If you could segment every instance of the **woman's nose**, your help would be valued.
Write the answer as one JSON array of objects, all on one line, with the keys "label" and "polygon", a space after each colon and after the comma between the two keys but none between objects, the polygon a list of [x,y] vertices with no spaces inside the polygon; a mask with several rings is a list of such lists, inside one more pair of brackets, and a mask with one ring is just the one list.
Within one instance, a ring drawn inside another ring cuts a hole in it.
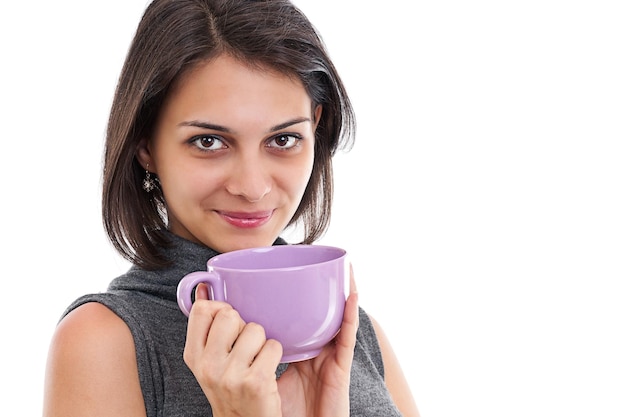
[{"label": "woman's nose", "polygon": [[229,193],[233,195],[240,196],[250,202],[258,202],[271,191],[272,187],[271,176],[268,169],[263,162],[253,158],[242,158],[234,163],[231,174],[227,183],[226,188]]}]

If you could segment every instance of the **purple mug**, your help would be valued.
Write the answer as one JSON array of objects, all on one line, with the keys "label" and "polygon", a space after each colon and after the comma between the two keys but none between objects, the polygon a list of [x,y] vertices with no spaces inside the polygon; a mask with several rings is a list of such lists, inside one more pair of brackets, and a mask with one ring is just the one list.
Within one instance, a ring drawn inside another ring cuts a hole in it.
[{"label": "purple mug", "polygon": [[208,284],[210,299],[227,302],[237,311],[245,322],[255,322],[264,327],[267,339],[277,339],[283,347],[282,363],[309,359],[318,355],[324,346],[334,338],[341,326],[345,304],[349,291],[349,264],[345,250],[329,246],[309,245],[280,245],[239,250],[218,255],[207,261],[207,271],[192,272],[184,277],[178,285],[177,296],[180,309],[188,316],[192,305],[192,292],[199,283]]}]

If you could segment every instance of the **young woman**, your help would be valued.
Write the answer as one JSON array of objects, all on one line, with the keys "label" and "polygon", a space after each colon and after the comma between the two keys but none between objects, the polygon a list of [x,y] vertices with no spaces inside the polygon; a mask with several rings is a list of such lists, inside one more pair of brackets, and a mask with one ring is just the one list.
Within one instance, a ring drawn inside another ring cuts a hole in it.
[{"label": "young woman", "polygon": [[299,221],[304,228],[304,243],[313,243],[328,227],[332,193],[332,157],[338,148],[350,145],[354,128],[353,112],[343,86],[312,24],[289,1],[199,0],[155,0],[146,10],[129,51],[115,95],[107,133],[103,183],[103,217],[107,233],[118,251],[135,265],[126,273],[111,282],[108,292],[81,297],[66,310],[53,338],[48,362],[44,416],[368,416],[419,415],[396,358],[380,327],[358,306],[354,288],[347,302],[342,327],[337,337],[313,360],[279,365],[282,349],[277,341],[267,339],[261,326],[244,322],[230,305],[209,300],[207,288],[200,286],[188,321],[176,305],[176,284],[186,273],[203,268],[209,257],[232,250],[285,243],[279,236],[285,228]]}]

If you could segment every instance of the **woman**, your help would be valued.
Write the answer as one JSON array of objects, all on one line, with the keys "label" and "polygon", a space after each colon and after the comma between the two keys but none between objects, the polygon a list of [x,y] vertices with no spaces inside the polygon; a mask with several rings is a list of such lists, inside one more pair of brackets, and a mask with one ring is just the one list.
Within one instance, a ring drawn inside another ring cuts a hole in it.
[{"label": "woman", "polygon": [[353,112],[343,86],[311,23],[289,1],[155,0],[146,10],[129,51],[113,101],[106,141],[103,184],[103,219],[109,237],[118,251],[135,265],[127,273],[114,280],[106,293],[83,296],[68,308],[53,337],[48,364],[44,416],[278,416],[419,415],[394,354],[379,327],[358,307],[355,289],[348,298],[340,334],[315,359],[289,364],[278,364],[283,350],[277,341],[267,340],[261,326],[244,322],[230,305],[209,300],[207,288],[199,286],[189,320],[176,308],[176,283],[187,273],[202,269],[207,259],[216,254],[244,248],[286,243],[279,236],[285,228],[299,221],[304,226],[304,243],[313,243],[328,227],[332,193],[332,156],[338,148],[350,145],[354,124]]}]

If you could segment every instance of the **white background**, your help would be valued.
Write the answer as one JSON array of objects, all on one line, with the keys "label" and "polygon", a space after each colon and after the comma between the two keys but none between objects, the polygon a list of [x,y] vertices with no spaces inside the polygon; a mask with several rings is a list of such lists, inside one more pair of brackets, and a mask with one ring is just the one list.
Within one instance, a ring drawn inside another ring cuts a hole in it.
[{"label": "white background", "polygon": [[[482,416],[626,416],[626,289],[626,24],[626,14],[619,1],[581,0],[366,2],[331,0],[299,0],[299,4],[321,32],[353,98],[359,125],[355,148],[336,157],[337,191],[332,228],[322,242],[345,247],[351,252],[363,307],[382,323],[399,356],[423,417]],[[108,246],[99,218],[101,151],[109,105],[123,57],[147,0],[112,0],[101,2],[35,0],[4,5],[0,14],[0,168],[2,236],[2,352],[0,359],[0,415],[40,415],[47,347],[59,315],[72,300],[87,292],[102,291],[126,266]]]}]

